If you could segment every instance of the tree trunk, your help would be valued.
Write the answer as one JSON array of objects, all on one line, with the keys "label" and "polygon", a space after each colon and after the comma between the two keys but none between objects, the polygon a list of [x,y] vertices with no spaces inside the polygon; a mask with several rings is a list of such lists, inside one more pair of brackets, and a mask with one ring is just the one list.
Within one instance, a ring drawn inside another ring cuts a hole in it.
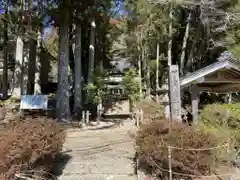
[{"label": "tree trunk", "polygon": [[138,68],[139,82],[139,96],[141,100],[142,98],[142,66],[141,57],[139,54],[138,63]]},{"label": "tree trunk", "polygon": [[[23,52],[23,58],[22,75],[22,79],[23,77],[22,84],[22,94],[24,95],[28,94],[28,90],[29,86],[28,85],[29,81],[28,76],[29,78],[28,74],[29,62],[29,57],[30,47],[29,40],[24,39]],[[27,9],[27,0],[23,0],[23,11],[24,13]],[[26,33],[25,31],[24,33]]]},{"label": "tree trunk", "polygon": [[74,87],[74,73],[75,75],[74,70],[74,59],[73,44],[74,46],[73,40],[74,36],[73,35],[74,25],[72,21],[73,17],[73,15],[71,11],[69,11],[69,21],[70,19],[69,26],[69,45],[68,43],[69,47],[69,65],[71,74],[70,78],[71,80],[72,81],[68,83],[73,87]]},{"label": "tree trunk", "polygon": [[173,21],[173,4],[171,0],[169,10],[169,19],[170,17],[169,26],[169,32],[168,39],[169,37],[168,46],[168,78],[166,82],[168,82],[168,90],[166,94],[164,96],[165,101],[166,99],[164,110],[165,116],[166,118],[170,118],[171,116],[170,114],[171,110],[170,103],[171,101],[170,96],[170,92],[171,90],[169,85],[170,85],[169,79],[170,79],[169,77],[171,76],[170,71],[170,67],[172,64],[172,41],[173,35],[172,31]]},{"label": "tree trunk", "polygon": [[159,86],[159,62],[160,50],[160,46],[158,41],[157,45],[157,49],[156,60],[156,102],[159,103],[159,98],[158,94]]},{"label": "tree trunk", "polygon": [[188,59],[187,63],[185,69],[184,67],[185,72],[188,72],[193,70],[193,60],[194,62],[193,58],[197,43],[199,39],[199,35],[201,26],[201,23],[198,23],[198,24],[194,38],[191,49]]},{"label": "tree trunk", "polygon": [[141,49],[141,53],[142,69],[142,80],[143,78],[142,84],[144,91],[143,97],[146,98],[147,84],[147,64],[145,56],[145,48],[143,42],[144,35],[143,34],[143,29],[141,29],[140,41]]},{"label": "tree trunk", "polygon": [[23,96],[24,95],[27,95],[28,94],[29,86],[29,78],[28,74],[29,70],[29,57],[30,49],[30,45],[29,43],[31,42],[27,41],[29,42],[24,43],[23,54],[23,68],[22,66],[23,70],[22,72],[23,74],[22,91]]},{"label": "tree trunk", "polygon": [[138,68],[139,82],[139,97],[141,101],[142,98],[142,64],[141,53],[140,55],[141,50],[139,38],[138,34],[137,36],[137,43],[138,57]]},{"label": "tree trunk", "polygon": [[147,87],[146,92],[147,90],[147,96],[150,101],[151,99],[151,83],[150,68],[150,63],[148,59],[147,66],[147,76],[146,81]]},{"label": "tree trunk", "polygon": [[143,47],[142,45],[141,51],[142,65],[143,65],[142,69],[143,67],[142,71],[143,69],[142,79],[143,77],[143,82],[144,94],[144,98],[146,98],[147,83],[146,80],[147,82],[147,76],[146,78],[147,74],[147,68],[145,56],[145,52]]},{"label": "tree trunk", "polygon": [[14,77],[14,82],[13,97],[19,99],[20,99],[21,95],[22,83],[22,71],[23,55],[23,41],[21,36],[18,36],[16,43],[16,57]]},{"label": "tree trunk", "polygon": [[94,70],[95,54],[95,33],[96,25],[94,19],[91,23],[91,30],[90,39],[89,54],[89,60],[88,75],[88,84],[93,83],[93,76]]},{"label": "tree trunk", "polygon": [[[12,96],[15,98],[20,99],[21,97],[22,92],[23,74],[23,57],[24,45],[23,38],[21,34],[24,33],[23,27],[22,29],[20,26],[20,31],[19,29],[20,35],[18,35],[16,42],[16,52],[15,65],[14,80],[13,91]],[[25,0],[22,0],[21,3],[21,11],[23,12],[25,9]],[[22,14],[21,19],[21,21],[24,17]]]},{"label": "tree trunk", "polygon": [[102,100],[100,97],[97,107],[97,124],[100,124],[101,118],[102,104]]},{"label": "tree trunk", "polygon": [[189,13],[188,20],[185,31],[185,33],[183,41],[181,56],[180,63],[180,74],[183,75],[183,71],[185,62],[185,59],[186,47],[189,35],[190,23],[191,17],[191,13]]},{"label": "tree trunk", "polygon": [[170,15],[169,30],[169,34],[168,49],[168,66],[171,66],[172,64],[172,37],[173,35],[172,30],[173,26],[172,28],[173,24],[173,7],[172,2],[170,2],[169,17]]},{"label": "tree trunk", "polygon": [[35,96],[37,94],[41,94],[41,84],[40,80],[41,64],[40,57],[41,51],[42,35],[40,30],[38,30],[37,43],[36,51],[37,53],[36,52],[35,68],[34,83],[34,92]]},{"label": "tree trunk", "polygon": [[34,88],[35,74],[36,64],[37,48],[37,42],[32,39],[30,39],[29,56],[29,64],[28,71],[29,87],[30,87],[29,90],[31,90],[27,93],[34,94]]},{"label": "tree trunk", "polygon": [[74,115],[78,117],[78,116],[80,117],[81,116],[82,106],[82,59],[81,58],[82,54],[81,43],[82,28],[80,23],[78,23],[76,24],[75,47],[75,52],[74,65],[75,63],[74,70],[74,74],[75,72],[74,79],[74,106],[73,111],[74,109]]},{"label": "tree trunk", "polygon": [[203,40],[202,41],[199,47],[195,57],[196,57],[197,63],[196,67],[197,69],[201,68],[203,63],[204,63],[202,59],[203,55],[204,57],[205,51],[204,53],[205,49],[205,42],[207,41]]},{"label": "tree trunk", "polygon": [[[68,75],[69,75],[68,71],[69,61],[69,49],[68,45],[69,41],[69,12],[65,10],[63,9],[60,26],[59,27],[59,57],[58,72],[58,76],[57,97],[57,110],[56,108],[57,117],[58,121],[63,121],[68,122],[70,117],[69,96],[69,79]],[[63,8],[66,5],[66,1],[64,1],[62,5]]]},{"label": "tree trunk", "polygon": [[[6,21],[4,21],[4,51],[3,68],[3,77],[2,75],[3,79],[2,78],[3,86],[3,90],[2,95],[3,93],[3,99],[6,99],[8,96],[8,22]],[[5,6],[5,16],[7,19],[8,9],[8,0],[7,0]]]}]

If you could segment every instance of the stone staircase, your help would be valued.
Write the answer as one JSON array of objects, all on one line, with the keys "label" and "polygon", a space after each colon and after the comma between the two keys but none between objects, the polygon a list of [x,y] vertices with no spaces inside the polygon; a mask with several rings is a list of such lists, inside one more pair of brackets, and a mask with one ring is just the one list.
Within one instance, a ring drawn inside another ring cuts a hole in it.
[{"label": "stone staircase", "polygon": [[134,157],[134,140],[130,137],[128,132],[133,130],[135,128],[132,122],[126,122],[123,126],[115,128],[99,130],[91,130],[81,131],[83,130],[68,131],[67,134],[68,134],[66,142],[64,146],[64,151],[68,151],[65,155],[68,160],[64,162],[64,159],[58,163],[56,167],[61,170],[61,175],[59,176],[59,180],[124,180],[136,180],[137,178],[134,174],[133,155]]}]

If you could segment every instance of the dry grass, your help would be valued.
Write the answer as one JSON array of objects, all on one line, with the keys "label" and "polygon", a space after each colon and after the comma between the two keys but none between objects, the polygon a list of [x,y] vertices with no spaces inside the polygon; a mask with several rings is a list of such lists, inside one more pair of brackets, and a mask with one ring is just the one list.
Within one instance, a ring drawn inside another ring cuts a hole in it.
[{"label": "dry grass", "polygon": [[[58,126],[56,122],[46,119],[28,119],[24,121],[14,121],[9,125],[4,133],[0,138],[0,148],[1,146],[0,155],[0,172],[2,175],[0,178],[2,180],[8,180],[15,179],[14,175],[17,173],[32,170],[40,172],[46,171],[47,172],[51,170],[54,161],[56,157],[60,152],[62,148],[65,138],[65,134],[62,129]],[[41,176],[45,174],[43,174],[36,174]]]},{"label": "dry grass", "polygon": [[156,102],[148,100],[143,100],[145,101],[142,101],[137,104],[137,108],[142,109],[144,113],[143,115],[144,117],[144,122],[142,122],[143,124],[151,122],[160,118],[163,118],[164,116],[164,109],[162,104],[157,104]]},{"label": "dry grass", "polygon": [[[168,145],[176,147],[196,149],[203,148],[210,148],[218,146],[220,144],[220,140],[211,134],[200,129],[195,127],[190,127],[183,124],[176,123],[171,125],[164,119],[160,120],[148,124],[143,125],[137,134],[136,141],[137,148],[136,148],[139,158],[139,168],[151,174],[155,174],[158,178],[167,178],[169,173],[161,169],[168,170],[169,166],[168,159]],[[222,161],[219,152],[219,157],[215,150],[195,151],[188,151],[180,149],[172,149],[172,171],[180,173],[194,175],[207,175],[211,174],[216,167],[217,161]],[[183,177],[180,175],[174,175],[175,179],[179,179]],[[192,177],[184,178],[185,179],[193,179]]]}]

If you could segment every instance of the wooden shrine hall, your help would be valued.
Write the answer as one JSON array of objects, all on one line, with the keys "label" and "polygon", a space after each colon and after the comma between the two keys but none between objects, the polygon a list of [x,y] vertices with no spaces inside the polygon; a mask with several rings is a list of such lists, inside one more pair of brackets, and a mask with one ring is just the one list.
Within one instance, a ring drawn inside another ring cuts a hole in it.
[{"label": "wooden shrine hall", "polygon": [[187,88],[188,88],[191,93],[191,100],[193,120],[197,120],[198,116],[199,107],[198,106],[198,100],[199,92],[203,92],[224,93],[229,93],[240,92],[240,63],[239,61],[230,59],[232,60],[224,60],[218,61],[214,63],[196,71],[185,76],[181,78],[180,79],[180,83],[181,91]]}]

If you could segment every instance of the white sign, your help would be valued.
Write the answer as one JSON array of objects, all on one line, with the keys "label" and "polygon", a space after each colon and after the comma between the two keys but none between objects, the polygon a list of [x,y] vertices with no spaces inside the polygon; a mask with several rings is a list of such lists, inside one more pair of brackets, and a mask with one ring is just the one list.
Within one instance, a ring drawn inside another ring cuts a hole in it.
[{"label": "white sign", "polygon": [[169,68],[169,81],[170,99],[170,104],[171,116],[172,120],[181,120],[181,103],[180,88],[179,71],[178,66],[176,65],[171,65]]},{"label": "white sign", "polygon": [[22,94],[21,99],[20,109],[47,109],[48,105],[48,96],[46,95],[23,95]]}]

